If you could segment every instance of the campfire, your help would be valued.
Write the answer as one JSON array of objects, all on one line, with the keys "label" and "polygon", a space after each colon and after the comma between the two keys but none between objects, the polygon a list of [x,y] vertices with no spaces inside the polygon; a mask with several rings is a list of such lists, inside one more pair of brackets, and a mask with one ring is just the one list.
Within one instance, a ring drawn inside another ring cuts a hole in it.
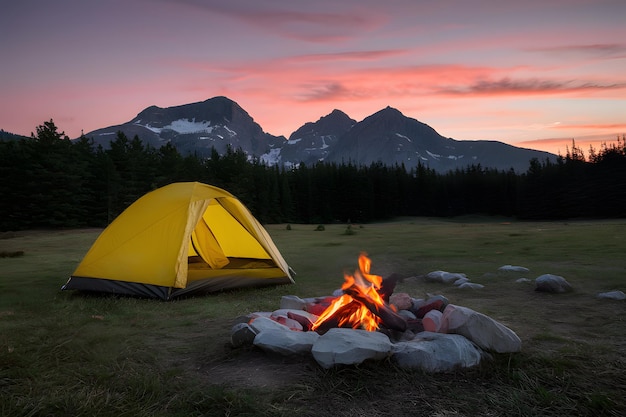
[{"label": "campfire", "polygon": [[390,294],[384,291],[390,289],[383,287],[383,277],[370,273],[371,261],[365,253],[361,253],[358,261],[359,269],[355,270],[354,274],[344,274],[345,281],[341,288],[344,294],[334,300],[322,313],[311,327],[312,330],[322,334],[332,327],[345,327],[375,331],[382,325],[387,328],[402,331],[406,330],[406,320],[395,313],[397,309],[388,304]]},{"label": "campfire", "polygon": [[309,354],[324,368],[340,365],[358,364],[366,360],[380,360],[391,357],[401,367],[417,368],[430,372],[450,371],[459,367],[476,366],[487,352],[518,352],[521,348],[521,341],[513,331],[489,317],[465,307],[453,305],[443,295],[435,295],[421,300],[404,293],[393,293],[399,278],[396,274],[384,278],[371,272],[371,261],[364,252],[358,257],[358,268],[351,274],[346,272],[340,294],[303,299],[294,295],[283,296],[278,310],[271,312],[254,312],[245,317],[231,329],[231,344],[235,347],[253,345],[267,352],[290,356]]}]

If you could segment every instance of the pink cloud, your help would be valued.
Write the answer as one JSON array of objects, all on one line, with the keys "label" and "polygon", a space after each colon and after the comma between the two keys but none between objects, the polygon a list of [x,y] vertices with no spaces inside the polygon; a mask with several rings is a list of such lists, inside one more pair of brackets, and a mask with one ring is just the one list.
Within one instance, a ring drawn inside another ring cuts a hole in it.
[{"label": "pink cloud", "polygon": [[608,90],[620,90],[626,88],[626,83],[619,83],[605,84],[592,82],[572,80],[560,81],[548,79],[540,79],[536,78],[528,79],[513,79],[506,77],[495,80],[476,80],[466,85],[462,85],[447,87],[440,91],[445,94],[460,95],[547,95],[569,93],[588,92]]},{"label": "pink cloud", "polygon": [[606,145],[610,145],[616,143],[618,138],[626,138],[626,135],[612,134],[608,134],[585,135],[581,135],[573,137],[558,137],[521,141],[514,143],[515,146],[523,147],[547,151],[555,154],[559,154],[565,156],[569,149],[570,151],[574,145],[588,155],[591,147],[597,152]]}]

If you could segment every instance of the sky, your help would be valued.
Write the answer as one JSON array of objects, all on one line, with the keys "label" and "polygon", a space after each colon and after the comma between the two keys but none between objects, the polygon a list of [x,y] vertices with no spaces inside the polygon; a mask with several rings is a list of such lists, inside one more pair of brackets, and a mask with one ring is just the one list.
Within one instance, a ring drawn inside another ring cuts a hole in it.
[{"label": "sky", "polygon": [[50,118],[71,139],[96,129],[126,123],[148,106],[170,107],[225,96],[238,103],[266,132],[287,137],[306,122],[314,122],[338,108],[358,121],[388,106],[433,127],[441,135],[460,140],[496,140],[518,146],[564,154],[573,141],[584,151],[626,135],[626,0],[384,0],[98,0],[28,0],[14,1],[0,0],[0,129],[28,136]]}]

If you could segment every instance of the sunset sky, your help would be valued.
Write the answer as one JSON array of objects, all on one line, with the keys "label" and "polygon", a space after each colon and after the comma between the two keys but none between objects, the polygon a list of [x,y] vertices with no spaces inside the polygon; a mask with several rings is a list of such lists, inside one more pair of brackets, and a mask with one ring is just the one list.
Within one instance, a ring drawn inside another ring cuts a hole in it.
[{"label": "sunset sky", "polygon": [[99,0],[24,0],[0,3],[0,130],[27,135],[49,118],[71,138],[96,129],[127,122],[149,105],[167,107],[196,102],[223,95],[237,102],[268,133],[288,136],[307,121],[314,121],[338,108],[358,121],[389,105],[437,130],[441,135],[461,140],[497,140],[523,147],[563,153],[573,140],[586,152],[590,140],[605,142],[626,134],[626,0],[466,0],[312,0]]}]

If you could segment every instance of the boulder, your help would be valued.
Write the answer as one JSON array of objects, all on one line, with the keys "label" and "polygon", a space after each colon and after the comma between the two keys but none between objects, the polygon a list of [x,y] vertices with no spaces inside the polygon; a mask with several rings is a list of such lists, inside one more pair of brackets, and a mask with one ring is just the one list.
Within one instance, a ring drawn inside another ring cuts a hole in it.
[{"label": "boulder", "polygon": [[319,337],[318,333],[312,332],[285,331],[278,329],[268,329],[257,334],[253,341],[254,346],[256,346],[267,352],[279,354],[287,356],[307,354],[310,352],[313,345]]},{"label": "boulder", "polygon": [[460,285],[459,284],[459,288],[464,289],[480,289],[484,288],[484,285],[476,283],[466,282],[465,282]]},{"label": "boulder", "polygon": [[445,372],[460,368],[470,367],[479,364],[483,353],[471,342],[463,336],[456,334],[446,334],[427,332],[423,332],[416,335],[414,339],[410,341],[396,343],[393,347],[393,359],[400,367],[418,369],[428,372]]},{"label": "boulder", "polygon": [[416,318],[415,314],[409,310],[400,310],[398,311],[398,315],[399,315],[407,320],[415,320]]},{"label": "boulder", "polygon": [[527,273],[531,271],[528,268],[520,266],[508,265],[504,265],[499,268],[498,267],[498,271],[503,272],[510,272]]},{"label": "boulder", "polygon": [[303,310],[293,309],[285,309],[281,308],[281,309],[271,312],[270,317],[271,318],[280,316],[284,316],[288,317],[293,318],[292,316],[296,315],[304,317],[313,322],[317,320],[318,316]]},{"label": "boulder", "polygon": [[452,284],[455,286],[459,286],[466,283],[470,282],[471,281],[467,278],[462,278],[457,280]]},{"label": "boulder", "polygon": [[422,322],[425,331],[430,332],[439,332],[441,328],[442,318],[443,314],[438,310],[431,310],[423,317]]},{"label": "boulder", "polygon": [[297,296],[293,295],[287,295],[281,297],[280,306],[281,309],[291,309],[304,310],[306,305],[306,301]]},{"label": "boulder", "polygon": [[278,330],[290,332],[291,330],[286,326],[275,321],[268,317],[258,317],[249,323],[250,326],[257,334],[269,330]]},{"label": "boulder", "polygon": [[518,352],[521,350],[521,341],[515,332],[502,324],[483,314],[466,307],[449,304],[444,310],[442,318],[441,332],[463,335],[468,339],[484,350],[501,353]]},{"label": "boulder", "polygon": [[277,316],[272,316],[271,319],[275,321],[288,327],[290,330],[295,331],[303,331],[303,326],[300,322],[285,315],[275,315]]},{"label": "boulder", "polygon": [[435,310],[443,311],[443,309],[447,306],[449,302],[447,298],[440,295],[436,295],[432,296],[426,300],[416,299],[413,300],[413,305],[410,311],[412,311],[419,319],[423,318],[428,311]]},{"label": "boulder", "polygon": [[458,279],[467,278],[465,274],[461,273],[452,273],[444,271],[432,271],[424,276],[425,280],[431,282],[438,282],[447,284],[451,284],[458,280]]},{"label": "boulder", "polygon": [[385,359],[390,353],[392,348],[392,344],[388,337],[384,334],[379,332],[371,332],[359,329],[332,328],[323,335],[319,337],[312,347],[311,351],[314,358],[322,367],[327,369],[337,365],[346,365],[359,364],[366,360],[371,359],[378,360]]},{"label": "boulder", "polygon": [[304,299],[305,303],[304,310],[310,313],[318,316],[322,314],[332,303],[337,297],[331,296],[327,296],[325,297],[310,298]]},{"label": "boulder", "polygon": [[598,298],[606,299],[621,300],[626,300],[626,295],[624,292],[617,290],[614,291],[604,292],[597,295]]},{"label": "boulder", "polygon": [[252,345],[254,339],[257,333],[246,323],[236,323],[231,330],[231,343],[233,347],[247,346]]},{"label": "boulder", "polygon": [[400,293],[393,293],[389,298],[389,304],[395,305],[398,310],[409,310],[412,306],[412,298],[406,293],[398,292]]},{"label": "boulder", "polygon": [[540,276],[535,279],[535,291],[554,293],[563,293],[567,292],[572,291],[571,285],[561,276],[550,274],[545,274]]}]

